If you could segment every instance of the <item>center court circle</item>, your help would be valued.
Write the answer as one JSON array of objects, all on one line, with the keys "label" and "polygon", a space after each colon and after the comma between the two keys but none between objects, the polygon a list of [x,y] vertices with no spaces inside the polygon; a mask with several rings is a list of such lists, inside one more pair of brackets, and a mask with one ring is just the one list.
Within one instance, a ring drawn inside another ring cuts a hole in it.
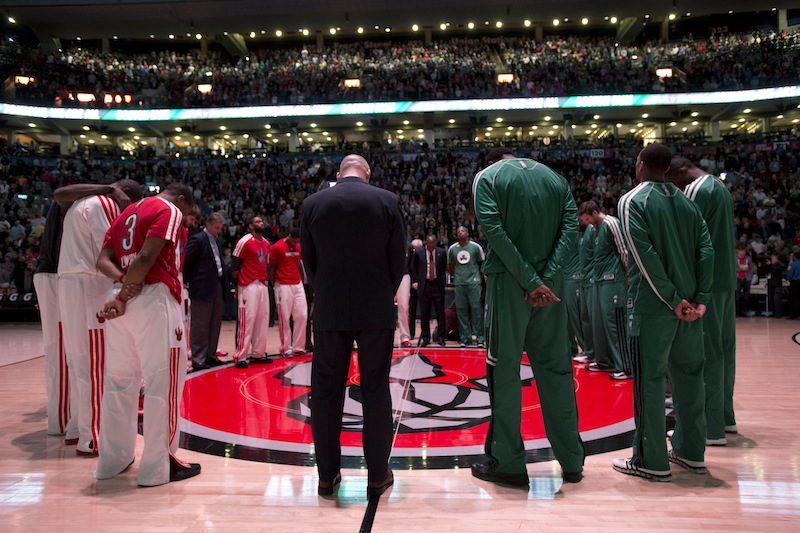
[{"label": "center court circle", "polygon": [[[255,461],[297,464],[314,464],[314,453],[309,415],[311,356],[276,360],[270,365],[251,364],[249,368],[221,367],[190,375],[186,383],[181,411],[182,446],[198,451]],[[484,350],[425,347],[419,350],[411,349],[394,350],[389,384],[393,401],[395,435],[392,452],[393,463],[445,468],[468,464],[482,454],[490,413]],[[588,372],[581,366],[574,366],[574,379],[579,415],[579,428],[588,453],[598,453],[629,446],[634,425],[632,382],[611,381],[605,373]],[[521,431],[529,462],[552,459],[545,435],[533,372],[527,358],[523,356],[520,372],[523,388],[523,421]],[[361,445],[362,412],[357,359],[354,353],[347,385],[341,440],[344,466],[360,465],[363,452]]]}]

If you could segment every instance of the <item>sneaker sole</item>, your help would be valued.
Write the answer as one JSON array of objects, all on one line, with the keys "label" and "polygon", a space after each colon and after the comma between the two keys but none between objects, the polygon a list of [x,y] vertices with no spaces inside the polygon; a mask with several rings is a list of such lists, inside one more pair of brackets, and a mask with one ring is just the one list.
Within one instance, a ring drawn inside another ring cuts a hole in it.
[{"label": "sneaker sole", "polygon": [[668,458],[669,462],[677,465],[695,474],[700,475],[708,474],[708,469],[704,466],[700,467],[696,466],[692,466],[683,459],[677,456],[670,452]]},{"label": "sneaker sole", "polygon": [[640,477],[651,481],[660,482],[669,482],[673,479],[671,474],[661,475],[653,474],[649,473],[637,468],[623,468],[613,464],[613,468],[617,471],[631,476]]}]

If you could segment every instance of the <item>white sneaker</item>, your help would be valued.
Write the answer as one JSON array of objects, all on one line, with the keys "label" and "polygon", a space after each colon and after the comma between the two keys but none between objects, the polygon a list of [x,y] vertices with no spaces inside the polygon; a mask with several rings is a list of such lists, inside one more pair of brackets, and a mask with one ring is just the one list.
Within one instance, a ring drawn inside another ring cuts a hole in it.
[{"label": "white sneaker", "polygon": [[713,439],[706,439],[706,446],[725,446],[727,445],[727,441],[725,437],[721,437],[723,438]]},{"label": "white sneaker", "polygon": [[667,432],[667,436],[670,440],[673,437],[674,431],[675,430],[668,430]]},{"label": "white sneaker", "polygon": [[674,403],[672,397],[668,397],[666,398],[665,399],[665,408],[670,409],[674,408]]},{"label": "white sneaker", "polygon": [[644,468],[634,465],[630,460],[622,458],[613,459],[612,464],[614,469],[624,474],[643,478],[654,481],[663,482],[669,482],[672,478],[670,470],[662,471],[658,471]]},{"label": "white sneaker", "polygon": [[693,461],[679,457],[675,454],[673,450],[670,450],[668,454],[668,460],[672,463],[676,464],[686,469],[695,474],[707,474],[708,470],[703,462]]},{"label": "white sneaker", "polygon": [[729,425],[725,426],[725,433],[734,434],[738,433],[738,429],[736,424],[732,425]]},{"label": "white sneaker", "polygon": [[572,358],[574,362],[583,364],[591,362],[590,361],[590,360],[587,356],[583,355],[576,355]]}]

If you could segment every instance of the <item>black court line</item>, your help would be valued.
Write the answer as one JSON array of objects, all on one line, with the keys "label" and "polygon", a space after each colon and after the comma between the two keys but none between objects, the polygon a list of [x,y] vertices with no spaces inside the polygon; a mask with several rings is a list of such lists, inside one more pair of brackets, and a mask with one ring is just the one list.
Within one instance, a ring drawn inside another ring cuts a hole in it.
[{"label": "black court line", "polygon": [[380,496],[370,496],[368,502],[364,517],[360,528],[359,533],[371,533],[374,520],[380,500]]}]

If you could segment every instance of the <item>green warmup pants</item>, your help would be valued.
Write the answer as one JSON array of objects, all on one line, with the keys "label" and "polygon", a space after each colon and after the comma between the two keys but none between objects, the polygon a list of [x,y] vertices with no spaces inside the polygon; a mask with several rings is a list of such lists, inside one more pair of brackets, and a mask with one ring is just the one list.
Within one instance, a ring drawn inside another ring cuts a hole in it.
[{"label": "green warmup pants", "polygon": [[630,374],[632,372],[627,333],[625,311],[626,313],[626,283],[622,281],[609,281],[596,282],[596,298],[595,303],[596,311],[594,315],[596,327],[595,332],[595,352],[598,365],[605,368],[610,368]]},{"label": "green warmup pants", "polygon": [[703,373],[704,361],[702,345],[703,330],[701,321],[683,322],[674,317],[640,315],[639,335],[631,337],[633,364],[635,430],[633,444],[633,463],[644,468],[663,471],[670,469],[667,455],[664,401],[664,378],[668,371],[672,391],[676,421],[671,445],[678,456],[693,461],[704,462],[706,431]]},{"label": "green warmup pants", "polygon": [[734,292],[716,292],[711,294],[711,299],[707,307],[707,311],[703,318],[705,365],[704,369],[707,431],[707,438],[718,439],[725,437],[724,426],[736,424],[733,405],[733,394],[735,375],[736,344],[735,333],[736,310]]},{"label": "green warmup pants", "polygon": [[[486,297],[488,330],[487,377],[491,409],[491,418],[485,444],[485,453],[497,463],[497,471],[505,473],[526,473],[525,451],[520,431],[522,416],[522,387],[520,377],[520,367],[523,349],[527,352],[535,378],[546,434],[556,458],[564,471],[577,472],[582,470],[585,454],[578,430],[578,417],[573,377],[572,363],[567,353],[566,332],[566,312],[563,301],[536,309],[524,299],[524,290],[509,273],[489,274]],[[551,288],[560,298],[564,295],[563,282],[559,281]]]},{"label": "green warmup pants", "polygon": [[581,285],[579,280],[566,280],[564,283],[564,295],[563,300],[567,310],[568,324],[567,330],[569,354],[572,356],[578,354],[578,348],[585,352],[585,347],[582,328],[580,308],[581,304]]},{"label": "green warmup pants", "polygon": [[[472,283],[470,284],[455,285],[455,296],[456,310],[458,321],[460,342],[469,345],[473,334],[476,336],[476,343],[485,343],[484,332],[483,310],[480,303],[481,283]],[[472,319],[470,325],[470,313]]]},{"label": "green warmup pants", "polygon": [[584,342],[583,347],[583,355],[587,356],[589,359],[594,360],[595,355],[594,340],[592,325],[593,304],[595,291],[594,290],[594,284],[581,282],[581,289],[580,311],[581,327]]}]

